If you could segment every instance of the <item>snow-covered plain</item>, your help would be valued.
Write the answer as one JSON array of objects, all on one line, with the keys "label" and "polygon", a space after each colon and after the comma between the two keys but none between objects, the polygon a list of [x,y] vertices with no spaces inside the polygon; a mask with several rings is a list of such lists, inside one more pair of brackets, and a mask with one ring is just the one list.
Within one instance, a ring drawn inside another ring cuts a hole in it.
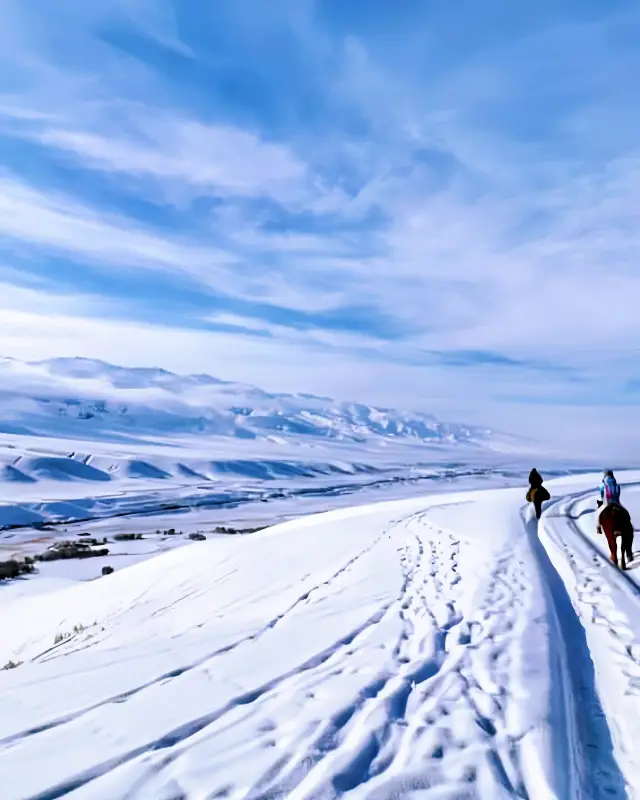
[{"label": "snow-covered plain", "polygon": [[[109,555],[78,561],[41,563],[38,576],[92,579],[101,575],[102,566],[122,567],[189,542],[189,534],[216,535],[215,528],[250,529],[353,504],[474,488],[521,485],[530,468],[520,456],[456,443],[430,444],[389,440],[359,443],[332,441],[318,443],[306,437],[290,437],[279,442],[244,442],[216,436],[179,436],[157,444],[129,444],[0,434],[0,560],[41,553],[57,540],[72,540],[86,533],[101,542],[106,536]],[[552,461],[542,465],[546,475],[567,474],[566,464]],[[116,542],[114,535],[143,534],[144,541]],[[163,535],[168,529],[176,529],[178,536]]]},{"label": "snow-covered plain", "polygon": [[[178,549],[97,580],[20,597],[0,586],[2,625],[0,661],[24,663],[0,673],[0,782],[2,800],[72,798],[158,800],[228,798],[477,798],[640,798],[640,628],[638,571],[616,572],[592,528],[597,475],[564,478],[548,483],[553,496],[539,523],[531,519],[520,488],[442,494],[335,511],[288,522],[250,536],[221,538]],[[640,512],[639,473],[626,473],[623,498],[636,518]]]}]

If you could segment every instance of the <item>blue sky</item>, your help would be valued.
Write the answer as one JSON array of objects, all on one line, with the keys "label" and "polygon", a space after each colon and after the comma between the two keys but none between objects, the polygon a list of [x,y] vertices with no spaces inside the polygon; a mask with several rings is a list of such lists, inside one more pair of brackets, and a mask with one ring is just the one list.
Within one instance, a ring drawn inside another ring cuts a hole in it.
[{"label": "blue sky", "polygon": [[79,355],[250,381],[271,389],[298,390],[411,407],[517,430],[571,430],[576,438],[604,418],[632,423],[640,393],[640,264],[640,106],[636,98],[640,68],[640,10],[632,2],[437,2],[430,0],[233,0],[111,0],[94,4],[73,0],[6,0],[0,12],[0,300],[3,354],[26,358]]}]

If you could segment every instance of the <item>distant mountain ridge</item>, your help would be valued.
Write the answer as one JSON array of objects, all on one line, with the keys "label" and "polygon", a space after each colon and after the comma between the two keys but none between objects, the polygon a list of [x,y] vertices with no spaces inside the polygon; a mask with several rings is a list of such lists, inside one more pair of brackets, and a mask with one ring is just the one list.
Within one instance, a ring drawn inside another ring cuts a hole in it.
[{"label": "distant mountain ridge", "polygon": [[159,437],[170,435],[204,434],[249,439],[317,437],[357,442],[394,438],[429,443],[489,444],[494,435],[492,431],[474,426],[440,421],[428,413],[402,411],[305,394],[269,393],[253,386],[225,381],[206,374],[182,376],[160,368],[128,368],[93,359],[63,358],[34,362],[26,362],[0,357],[0,432],[36,435],[116,438],[120,435]]}]

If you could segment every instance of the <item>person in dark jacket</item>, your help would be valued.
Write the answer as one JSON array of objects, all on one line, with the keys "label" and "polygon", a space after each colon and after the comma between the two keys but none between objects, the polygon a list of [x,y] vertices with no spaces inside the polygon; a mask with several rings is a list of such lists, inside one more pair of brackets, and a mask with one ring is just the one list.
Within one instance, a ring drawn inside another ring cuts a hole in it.
[{"label": "person in dark jacket", "polygon": [[543,502],[550,499],[550,494],[543,485],[543,478],[534,467],[529,474],[529,481],[530,487],[527,493],[526,498],[527,502],[533,502],[537,519],[540,519]]},{"label": "person in dark jacket", "polygon": [[529,475],[529,483],[532,489],[541,487],[543,483],[543,478],[538,472],[536,468],[533,468]]}]

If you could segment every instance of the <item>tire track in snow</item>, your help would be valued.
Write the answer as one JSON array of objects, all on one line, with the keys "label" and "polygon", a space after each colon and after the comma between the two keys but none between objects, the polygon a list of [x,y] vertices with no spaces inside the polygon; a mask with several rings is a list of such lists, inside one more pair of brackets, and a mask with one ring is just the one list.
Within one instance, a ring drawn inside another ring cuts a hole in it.
[{"label": "tire track in snow", "polygon": [[[55,800],[77,790],[138,758],[166,750],[173,750],[150,769],[151,776],[167,767],[186,751],[194,737],[200,742],[208,736],[207,729],[223,720],[226,715],[243,706],[249,707],[269,694],[283,693],[290,698],[289,691],[283,692],[283,685],[288,682],[298,683],[306,673],[315,673],[321,668],[331,666],[330,662],[336,662],[353,654],[358,647],[358,642],[388,614],[393,602],[385,604],[371,617],[349,635],[336,641],[331,647],[317,654],[307,661],[278,676],[264,685],[235,697],[223,707],[164,734],[156,739],[117,757],[95,766],[27,800]],[[357,560],[370,551],[398,525],[406,525],[406,518],[380,533],[366,549],[342,565],[331,578],[313,588],[331,584],[336,577],[344,575]],[[375,682],[361,691],[363,695],[376,692],[380,689]],[[146,782],[146,777],[136,787],[130,797],[135,798]]]},{"label": "tire track in snow", "polygon": [[[348,725],[362,704],[375,697],[383,690],[388,679],[378,676],[359,688],[351,704],[339,710],[328,719],[312,725],[304,733],[300,747],[294,753],[287,753],[277,760],[258,781],[248,796],[272,796],[270,791],[265,792],[259,788],[290,775],[294,776],[288,783],[297,784],[300,779],[300,769],[307,770],[311,761],[310,752],[324,752],[336,734]],[[296,692],[311,697],[315,688],[343,672],[346,660],[351,657],[370,635],[373,629],[398,610],[400,603],[405,598],[410,577],[405,573],[398,598],[384,607],[371,624],[361,631],[356,640],[345,643],[338,642],[330,658],[307,670],[304,666],[277,681],[258,699],[262,702],[271,704],[270,713],[274,711],[274,706],[290,704]],[[188,751],[185,747],[149,768],[149,775],[136,783],[134,788],[126,796],[127,800],[134,800],[150,778],[157,780],[160,773]],[[371,551],[378,542],[405,527],[423,512],[418,512],[391,524],[366,551]],[[197,742],[188,743],[187,747],[201,743],[220,734],[224,729],[217,725],[215,731],[203,731]],[[265,732],[273,733],[273,727],[265,725]],[[247,719],[248,715],[244,720],[235,720],[230,724],[234,726]],[[408,634],[402,637],[406,640],[410,638]]]},{"label": "tire track in snow", "polygon": [[[372,616],[346,636],[337,640],[332,646],[263,685],[234,697],[222,707],[200,718],[188,722],[143,745],[88,769],[77,775],[25,800],[55,800],[79,789],[92,781],[104,776],[121,766],[147,754],[176,747],[200,733],[223,718],[226,714],[242,706],[249,706],[288,680],[297,680],[306,672],[316,670],[331,660],[353,652],[354,643],[385,617],[392,603],[382,605]],[[247,642],[254,641],[272,629],[300,605],[308,601],[316,591],[328,586],[351,569],[357,561],[373,550],[398,524],[406,524],[406,518],[397,522],[393,522],[376,537],[368,546],[346,562],[327,579],[318,583],[302,594],[282,613],[265,624],[255,633],[216,651],[211,655],[188,666],[156,678],[143,686],[104,701],[46,725],[39,726],[25,733],[7,737],[0,742],[0,746],[8,747],[32,736],[77,720],[86,714],[110,703],[124,702],[142,691],[163,681],[177,677],[205,663],[213,657],[222,655]],[[162,760],[167,765],[176,759],[184,750],[180,749]]]},{"label": "tire track in snow", "polygon": [[[143,758],[145,771],[125,795],[129,799],[190,796],[167,771],[185,755],[194,759],[198,744],[214,740],[226,728],[260,714],[324,684],[330,688],[350,658],[369,641],[382,622],[395,615],[400,622],[398,638],[393,643],[389,670],[360,685],[349,703],[301,732],[294,750],[280,754],[252,786],[243,788],[220,784],[217,791],[249,800],[322,800],[349,793],[350,797],[382,800],[411,791],[437,789],[448,797],[540,798],[527,782],[519,745],[530,730],[513,725],[514,663],[519,658],[533,591],[530,571],[536,567],[523,534],[499,550],[481,578],[470,610],[463,611],[458,558],[461,540],[429,523],[427,511],[403,519],[379,535],[372,545],[352,559],[351,566],[386,536],[396,541],[403,578],[398,598],[384,606],[355,631],[301,665],[248,692],[238,695],[223,707],[164,734],[156,740],[96,766],[26,800],[56,800]],[[620,797],[616,774],[600,773],[606,762],[598,758],[586,780],[577,786],[579,800]],[[580,695],[576,678],[571,672],[566,679],[560,675],[572,711],[591,698],[589,686]],[[345,563],[331,578],[311,589],[310,593],[345,576],[349,566]],[[560,618],[567,610],[553,589],[553,602]],[[559,770],[568,764],[566,753],[558,753]],[[288,611],[311,599],[300,596]],[[586,719],[595,708],[587,703],[583,713]],[[276,738],[277,728],[265,730],[265,736]],[[542,565],[545,578],[550,579],[549,568]],[[218,796],[210,784],[208,797]]]},{"label": "tire track in snow", "polygon": [[150,753],[172,748],[183,743],[220,719],[230,711],[240,706],[250,705],[289,678],[297,676],[302,672],[318,668],[336,654],[339,649],[351,645],[371,627],[378,623],[389,609],[384,606],[360,626],[333,644],[330,648],[315,655],[306,662],[277,677],[263,685],[237,696],[220,708],[202,717],[188,722],[139,747],[135,748],[120,756],[108,760],[64,781],[57,785],[24,800],[57,800],[138,757]]},{"label": "tire track in snow", "polygon": [[[435,788],[456,792],[455,797],[528,797],[519,762],[518,744],[528,731],[511,732],[508,717],[513,648],[517,646],[527,614],[526,601],[517,592],[531,592],[520,555],[511,548],[501,554],[486,580],[477,610],[466,621],[459,610],[458,539],[426,523],[422,514],[393,531],[408,538],[398,550],[404,576],[402,593],[386,614],[397,614],[403,624],[393,651],[394,667],[385,678],[379,677],[361,687],[351,702],[305,735],[293,753],[283,754],[251,788],[243,789],[239,795],[249,800],[305,800],[331,798],[347,793],[354,797],[387,798],[397,792]],[[422,522],[425,530],[412,533],[409,525]],[[237,788],[219,785],[218,790],[233,795]],[[170,783],[172,789],[177,787],[175,772]],[[164,784],[153,782],[156,793]]]},{"label": "tire track in snow", "polygon": [[[329,585],[349,569],[361,558],[369,553],[390,532],[386,529],[366,548],[350,559],[328,578],[316,584],[298,596],[293,603],[282,612],[269,620],[256,631],[187,664],[173,669],[156,677],[145,683],[74,712],[0,739],[0,748],[4,748],[22,740],[51,730],[65,724],[78,720],[83,716],[107,705],[123,703],[144,691],[163,683],[176,679],[193,670],[206,665],[215,658],[225,655],[245,644],[256,641],[281,622],[299,606],[309,601],[315,592]],[[68,639],[56,647],[56,656],[61,657],[89,648],[78,648],[68,652],[59,652],[57,648],[69,643]],[[174,605],[186,598],[181,597]]]}]

